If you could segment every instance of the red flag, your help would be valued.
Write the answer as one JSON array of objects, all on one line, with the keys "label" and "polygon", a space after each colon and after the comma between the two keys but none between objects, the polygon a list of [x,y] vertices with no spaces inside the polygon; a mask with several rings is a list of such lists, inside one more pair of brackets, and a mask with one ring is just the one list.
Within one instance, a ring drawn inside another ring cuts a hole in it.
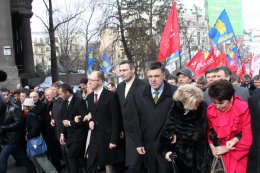
[{"label": "red flag", "polygon": [[226,57],[226,54],[224,53],[220,54],[216,59],[217,59],[216,62],[216,67],[221,66],[225,66],[229,67],[229,65],[228,61]]},{"label": "red flag", "polygon": [[204,74],[208,68],[214,68],[216,67],[216,63],[217,57],[215,56],[214,49],[212,49],[209,54],[205,62],[203,67],[200,69],[200,74],[201,72],[204,76]]},{"label": "red flag", "polygon": [[241,63],[241,67],[238,71],[238,76],[239,74],[240,79],[242,79],[243,75],[246,74],[246,68],[245,63],[246,65],[245,59],[244,57]]},{"label": "red flag", "polygon": [[253,56],[252,58],[252,54],[251,52],[249,59],[249,68],[250,68],[249,72],[252,77],[253,72],[252,74],[252,62]]},{"label": "red flag", "polygon": [[205,61],[204,54],[199,50],[196,54],[189,62],[186,66],[191,69],[192,72],[193,70],[194,76],[195,78],[200,77],[204,74],[201,71],[202,67],[203,68]]},{"label": "red flag", "polygon": [[176,2],[174,2],[172,6],[172,8],[168,17],[161,40],[160,44],[160,48],[159,52],[158,61],[162,62],[166,60],[166,58],[170,56],[176,52],[180,50],[180,39],[179,28],[177,12],[176,7]]}]

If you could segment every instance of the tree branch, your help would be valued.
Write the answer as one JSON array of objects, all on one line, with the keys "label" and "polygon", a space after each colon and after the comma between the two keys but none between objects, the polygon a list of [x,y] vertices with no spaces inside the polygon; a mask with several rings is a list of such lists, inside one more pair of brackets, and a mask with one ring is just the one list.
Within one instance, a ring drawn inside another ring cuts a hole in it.
[{"label": "tree branch", "polygon": [[37,15],[36,14],[37,19],[38,17],[42,23],[43,23],[47,30],[49,30],[49,28],[47,24],[46,24],[42,18]]}]

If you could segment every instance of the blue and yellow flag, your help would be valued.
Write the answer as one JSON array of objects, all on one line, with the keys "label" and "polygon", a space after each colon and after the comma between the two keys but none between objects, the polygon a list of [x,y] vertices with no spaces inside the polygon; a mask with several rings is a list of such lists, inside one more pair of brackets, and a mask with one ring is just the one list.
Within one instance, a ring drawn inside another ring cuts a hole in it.
[{"label": "blue and yellow flag", "polygon": [[91,74],[92,70],[92,66],[93,67],[95,63],[95,59],[93,58],[93,54],[92,49],[91,47],[89,51],[88,62],[88,74]]},{"label": "blue and yellow flag", "polygon": [[231,39],[235,36],[234,35],[233,29],[227,14],[226,10],[224,9],[216,21],[214,27],[210,30],[208,34],[209,36],[217,47],[218,43],[219,44]]},{"label": "blue and yellow flag", "polygon": [[105,75],[108,74],[112,67],[112,64],[109,58],[105,53],[103,56],[102,70]]},{"label": "blue and yellow flag", "polygon": [[171,73],[176,70],[176,63],[179,59],[180,55],[179,56],[179,51],[177,51],[175,52],[168,57],[166,61],[166,66],[165,66],[169,71]]}]

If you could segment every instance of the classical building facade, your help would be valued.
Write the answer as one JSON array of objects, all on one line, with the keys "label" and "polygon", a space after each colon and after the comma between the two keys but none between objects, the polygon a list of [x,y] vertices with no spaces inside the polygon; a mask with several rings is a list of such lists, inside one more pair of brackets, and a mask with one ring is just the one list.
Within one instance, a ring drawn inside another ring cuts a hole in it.
[{"label": "classical building facade", "polygon": [[7,81],[0,83],[0,87],[3,86],[8,86],[9,88],[14,89],[15,84],[20,82],[20,78],[17,76],[24,76],[21,74],[33,74],[35,70],[34,66],[33,55],[31,40],[30,18],[33,16],[32,9],[32,5],[31,7],[32,0],[6,0],[0,2],[0,16],[1,14],[0,23],[0,69],[7,72],[8,76]]}]

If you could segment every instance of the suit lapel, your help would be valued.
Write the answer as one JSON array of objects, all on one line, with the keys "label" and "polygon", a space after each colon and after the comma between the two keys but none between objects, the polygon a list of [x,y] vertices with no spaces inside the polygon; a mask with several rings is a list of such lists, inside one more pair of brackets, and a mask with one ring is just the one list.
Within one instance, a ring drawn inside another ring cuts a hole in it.
[{"label": "suit lapel", "polygon": [[157,105],[161,103],[165,98],[170,97],[172,96],[171,91],[170,85],[168,83],[164,82],[164,88],[162,93],[160,97],[159,98],[158,103],[157,101]]},{"label": "suit lapel", "polygon": [[97,105],[95,105],[96,109],[98,109],[99,108],[101,103],[103,102],[106,97],[107,92],[108,94],[108,89],[107,91],[104,87],[103,90],[100,95],[98,101]]}]

